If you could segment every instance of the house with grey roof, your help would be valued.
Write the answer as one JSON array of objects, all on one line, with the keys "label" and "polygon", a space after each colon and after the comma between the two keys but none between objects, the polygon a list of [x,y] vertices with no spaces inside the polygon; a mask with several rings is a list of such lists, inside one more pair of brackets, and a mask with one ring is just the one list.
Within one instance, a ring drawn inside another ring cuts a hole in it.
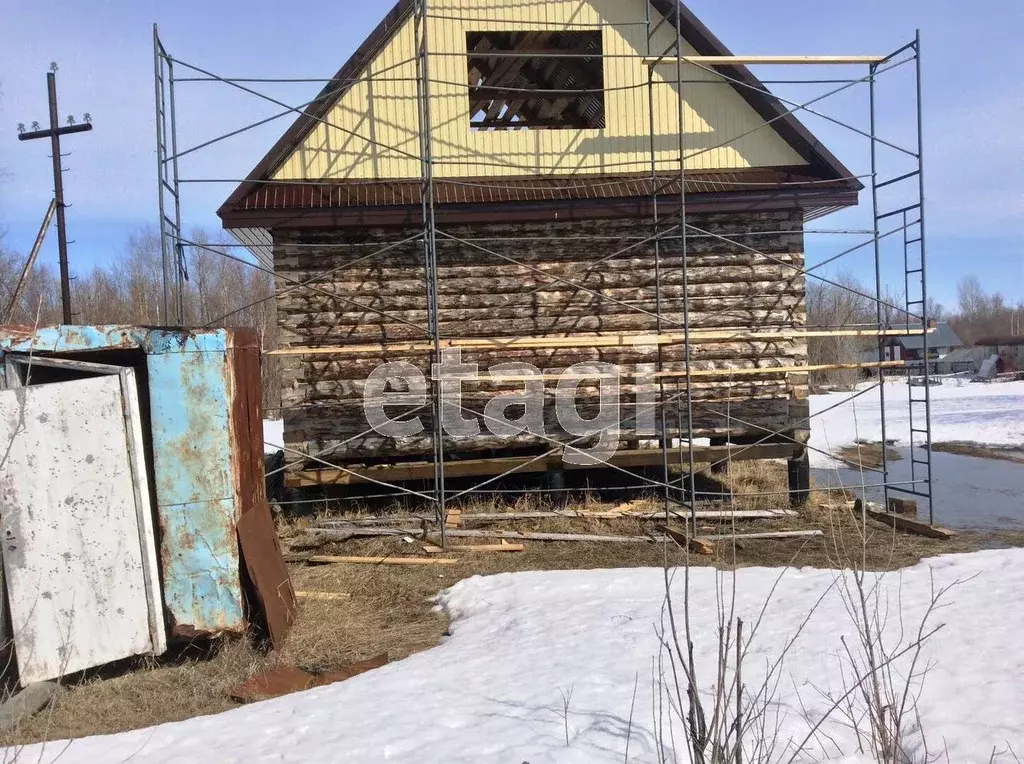
[{"label": "house with grey roof", "polygon": [[[947,322],[937,322],[934,331],[927,334],[927,356],[929,363],[929,370],[933,373],[954,373],[958,371],[967,371],[973,369],[973,356],[969,353],[963,354],[964,343]],[[887,360],[903,360],[909,368],[923,370],[923,363],[925,359],[925,335],[921,333],[921,324],[910,325],[908,335],[898,335],[889,337],[886,352]],[[965,368],[953,368],[959,364]]]}]

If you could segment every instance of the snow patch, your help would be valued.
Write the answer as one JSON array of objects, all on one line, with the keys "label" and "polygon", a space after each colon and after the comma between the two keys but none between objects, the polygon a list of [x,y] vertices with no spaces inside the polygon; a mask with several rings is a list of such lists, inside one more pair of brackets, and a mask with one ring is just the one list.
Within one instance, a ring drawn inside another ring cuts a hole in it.
[{"label": "snow patch", "polygon": [[264,449],[265,453],[274,453],[282,449],[284,440],[283,435],[284,425],[283,420],[264,420],[263,427]]},{"label": "snow patch", "polygon": [[[21,752],[26,761],[96,764],[114,762],[166,764],[214,758],[219,761],[473,763],[532,763],[623,762],[634,684],[639,683],[629,742],[630,761],[642,764],[660,761],[651,701],[652,662],[660,652],[655,627],[662,617],[663,571],[656,569],[507,573],[464,580],[439,596],[439,604],[453,616],[452,636],[436,648],[341,683],[211,716],[118,735],[31,747]],[[988,761],[993,746],[1024,751],[1024,653],[1018,645],[1024,629],[1024,608],[1010,606],[1024,589],[1024,550],[1002,550],[934,558],[909,569],[880,576],[879,592],[890,632],[916,627],[930,601],[932,587],[961,581],[936,619],[946,624],[926,647],[924,659],[934,661],[918,708],[934,754],[948,752],[950,762]],[[856,643],[854,628],[835,587],[836,571],[801,569],[786,571],[752,641],[744,672],[746,686],[756,689],[765,664],[796,631],[803,617],[823,598],[789,655],[778,695],[783,740],[804,738],[811,720],[828,706],[818,691],[841,692],[840,637]],[[706,674],[714,667],[717,623],[716,584],[729,586],[733,573],[698,567],[690,572],[694,648]],[[736,614],[753,625],[781,571],[752,567],[736,571]],[[821,745],[803,760],[861,762],[852,733],[838,719],[824,728]],[[561,694],[571,690],[568,746],[565,741]],[[674,762],[690,761],[680,748]],[[682,599],[680,575],[674,593]]]},{"label": "snow patch", "polygon": [[[933,442],[962,441],[984,445],[1003,446],[1024,444],[1024,381],[992,384],[970,383],[960,384],[948,379],[944,385],[930,387],[932,434]],[[859,442],[880,442],[882,438],[880,396],[876,388],[848,401],[852,393],[835,393],[811,396],[811,447],[810,459],[813,467],[834,467],[837,462],[821,452],[835,453],[838,449]],[[909,388],[904,382],[885,384],[887,439],[896,441],[897,446],[910,446],[910,417]],[[913,388],[915,398],[923,397],[924,388]],[[917,405],[915,415],[924,408]]]}]

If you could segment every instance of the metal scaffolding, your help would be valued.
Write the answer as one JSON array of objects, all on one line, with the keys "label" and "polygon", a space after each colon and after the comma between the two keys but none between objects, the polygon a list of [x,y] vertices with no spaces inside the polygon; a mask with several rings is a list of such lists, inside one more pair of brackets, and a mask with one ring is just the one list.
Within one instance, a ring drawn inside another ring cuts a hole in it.
[{"label": "metal scaffolding", "polygon": [[[656,399],[661,478],[617,464],[604,465],[629,477],[627,482],[661,494],[666,520],[671,516],[696,524],[699,496],[693,479],[698,463],[692,425],[696,410],[723,415],[728,423],[752,425],[732,415],[727,399],[725,413],[695,399],[691,347],[709,334],[690,327],[692,301],[686,266],[693,237],[714,239],[793,271],[794,276],[818,280],[872,301],[877,310],[877,324],[857,327],[811,326],[792,333],[802,339],[848,333],[877,339],[877,363],[853,366],[877,368],[879,381],[853,392],[831,407],[775,431],[764,427],[763,437],[729,446],[712,467],[725,465],[762,445],[788,438],[805,450],[818,450],[786,434],[830,410],[874,393],[882,410],[882,462],[871,479],[862,479],[859,490],[881,490],[887,507],[890,494],[910,495],[927,502],[928,517],[934,521],[931,461],[929,323],[926,275],[923,133],[920,36],[887,56],[743,57],[700,56],[688,53],[680,12],[669,18],[659,15],[648,0],[644,17],[620,24],[646,27],[647,49],[630,57],[647,67],[646,88],[651,130],[649,150],[652,226],[648,237],[595,258],[593,268],[644,245],[654,245],[655,312],[622,302],[621,308],[654,316],[657,329]],[[452,85],[431,77],[430,21],[445,18],[432,15],[427,0],[414,0],[415,55],[383,71],[364,75],[380,77],[402,64],[415,62],[420,142],[418,156],[359,134],[368,144],[415,158],[421,169],[421,230],[414,236],[379,244],[359,243],[369,250],[352,261],[301,282],[274,272],[270,243],[237,245],[251,248],[256,262],[226,254],[225,248],[200,245],[182,236],[182,183],[238,184],[241,178],[179,178],[178,159],[285,116],[306,114],[312,101],[293,106],[256,89],[260,83],[319,82],[343,92],[349,83],[335,79],[225,78],[168,54],[154,26],[154,59],[161,242],[164,259],[164,313],[167,323],[182,323],[185,270],[184,247],[198,247],[238,260],[278,277],[278,294],[303,289],[416,328],[434,364],[440,362],[441,351],[462,339],[445,336],[439,319],[438,240],[449,241],[515,265],[603,301],[620,302],[576,280],[545,273],[486,244],[486,239],[461,238],[438,224],[435,206],[440,168],[435,153],[432,111],[432,85]],[[700,227],[687,212],[687,158],[731,144],[787,115],[811,114],[870,140],[870,169],[859,176],[870,184],[873,227],[861,230],[800,228],[798,233],[866,237],[813,265],[791,263],[744,242],[751,237],[779,231],[718,233]],[[811,64],[867,68],[864,75],[833,79],[801,78],[762,82],[835,86],[826,92],[802,103],[774,96],[786,108],[782,116],[763,120],[756,128],[699,150],[687,143],[685,94],[689,88],[721,85],[743,89],[755,87],[725,73],[726,67],[742,63],[799,66]],[[466,495],[504,493],[493,484],[577,448],[582,438],[567,442],[543,436],[549,450],[519,460],[465,489],[445,484],[452,461],[445,448],[442,411],[447,404],[440,381],[430,376],[429,408],[433,413],[431,487],[423,490],[360,473],[331,458],[331,451],[370,432],[361,433],[318,454],[284,449],[299,460],[276,471],[287,471],[311,463],[386,489],[383,494],[361,494],[359,498],[412,496],[435,507],[443,537],[449,505]],[[365,263],[413,240],[418,244],[423,269],[428,321],[422,325],[320,288],[314,282],[357,263]],[[174,96],[175,83],[218,83],[283,108],[282,112],[179,151]],[[912,334],[917,326],[924,338],[923,380],[907,375],[909,415],[910,480],[895,479],[885,448],[900,428],[887,420],[885,370],[898,365],[886,356],[886,338],[898,332]],[[888,73],[909,66],[916,70],[912,95],[902,98],[916,105],[916,144],[908,147],[882,137],[877,82]],[[677,89],[679,103],[676,169],[667,174],[655,142],[655,90],[668,82]],[[857,290],[816,271],[864,249],[874,253],[874,295]],[[868,90],[869,128],[865,130],[811,107],[860,85]],[[668,318],[664,311],[663,279],[666,251],[682,260],[682,322]],[[883,243],[901,239],[904,298],[896,305],[885,294]],[[684,346],[684,371],[666,371],[664,347],[669,338]],[[883,203],[883,189],[910,188],[911,202],[893,207]],[[881,155],[885,149],[908,159],[910,168],[893,174]],[[674,25],[674,43],[658,51],[654,40]],[[771,337],[780,335],[743,328],[729,336]],[[570,491],[563,484],[531,489],[557,496]],[[679,184],[679,194],[670,207],[663,189]],[[659,81],[655,70],[671,66],[675,77]],[[536,175],[535,168],[507,168],[510,175]],[[331,129],[352,132],[313,114],[315,120]],[[905,328],[898,331],[887,317],[894,310]],[[714,76],[715,82],[688,77],[697,70]],[[678,427],[674,437],[667,423],[672,410]],[[175,67],[196,75],[175,78]],[[716,375],[731,382],[734,376],[721,371]],[[639,410],[618,425],[637,418]]]}]

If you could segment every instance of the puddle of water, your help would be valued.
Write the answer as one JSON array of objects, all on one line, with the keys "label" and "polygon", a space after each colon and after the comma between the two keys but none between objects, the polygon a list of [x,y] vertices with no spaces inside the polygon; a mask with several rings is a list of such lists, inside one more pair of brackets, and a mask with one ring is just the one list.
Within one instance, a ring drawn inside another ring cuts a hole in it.
[{"label": "puddle of water", "polygon": [[[954,529],[969,530],[1024,530],[1024,463],[935,452],[932,456],[932,465],[935,523]],[[818,486],[844,486],[860,493],[859,487],[883,482],[880,473],[842,468],[836,469],[811,469]],[[890,483],[911,480],[910,448],[899,448],[902,460],[890,463]],[[864,492],[870,500],[881,502],[884,495],[881,488],[867,488]],[[926,451],[915,449],[916,459],[926,459]],[[921,518],[927,518],[923,500]],[[892,492],[892,497],[903,497],[900,493]],[[924,468],[917,465],[918,477]]]}]

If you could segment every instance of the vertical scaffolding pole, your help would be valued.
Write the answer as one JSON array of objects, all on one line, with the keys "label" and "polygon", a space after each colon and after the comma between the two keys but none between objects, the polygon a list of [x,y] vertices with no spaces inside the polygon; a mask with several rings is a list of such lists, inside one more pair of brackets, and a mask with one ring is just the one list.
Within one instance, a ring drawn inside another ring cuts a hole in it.
[{"label": "vertical scaffolding pole", "polygon": [[[915,67],[917,106],[917,139],[919,207],[920,267],[922,306],[922,328],[927,329],[929,323],[927,282],[925,212],[925,183],[923,125],[923,98],[920,29],[915,33]],[[934,499],[932,481],[931,417],[930,398],[929,345],[929,336],[926,330],[923,334],[923,350],[925,361],[924,379],[925,399],[925,445],[928,477],[927,494],[929,505],[929,522],[934,525]]]},{"label": "vertical scaffolding pole", "polygon": [[[173,64],[160,42],[157,25],[153,25],[155,103],[159,221],[163,283],[163,309],[162,320],[165,325],[182,325],[184,321],[184,291],[185,271],[181,231],[180,182],[178,172],[176,124],[174,96]],[[168,201],[173,209],[173,219],[168,210]]]},{"label": "vertical scaffolding pole", "polygon": [[[649,145],[649,155],[651,174],[651,196],[655,259],[657,331],[659,337],[663,331],[662,298],[661,238],[658,199],[657,153],[654,125],[655,120],[654,68],[652,64],[648,69]],[[669,445],[665,404],[665,385],[663,377],[657,376],[658,398],[658,421],[660,426],[659,443],[662,453],[664,518],[667,525],[670,520],[670,476],[668,456]],[[651,1],[645,0],[645,17],[647,36],[647,56],[653,56],[652,41],[655,30],[653,26]],[[657,356],[656,369],[659,374],[664,370],[664,347],[660,340],[657,344]]]},{"label": "vertical scaffolding pole", "polygon": [[171,302],[170,287],[170,256],[165,233],[164,162],[165,147],[164,134],[164,100],[162,70],[162,48],[158,34],[158,26],[153,24],[154,82],[155,96],[158,198],[158,207],[161,249],[162,281],[163,292],[162,301],[162,320],[164,324],[170,324],[170,306]]},{"label": "vertical scaffolding pole", "polygon": [[[876,321],[878,330],[884,329],[884,321],[882,297],[881,250],[878,185],[878,165],[876,132],[877,128],[876,101],[876,66],[873,62],[869,67],[869,87],[870,151],[873,229],[872,233],[874,258],[875,281]],[[879,382],[880,423],[882,444],[881,451],[881,467],[883,475],[883,506],[887,509],[889,505],[889,468],[887,450],[886,402],[885,389],[885,369],[881,364],[885,359],[885,338],[880,335],[877,342],[877,351]]]},{"label": "vertical scaffolding pole", "polygon": [[421,194],[424,260],[429,331],[433,342],[433,352],[430,380],[432,397],[434,472],[435,491],[442,548],[446,546],[446,506],[443,428],[443,402],[441,381],[434,378],[433,365],[441,363],[440,334],[438,306],[436,224],[434,197],[434,177],[431,111],[430,107],[429,40],[428,21],[429,17],[428,0],[417,0],[415,11],[415,35],[418,49],[416,57],[418,98],[420,107],[420,135],[422,175]]},{"label": "vertical scaffolding pole", "polygon": [[173,243],[175,259],[176,317],[178,326],[184,326],[185,321],[184,295],[187,272],[182,238],[180,194],[176,118],[174,65],[170,58],[166,56],[167,74],[168,104],[170,122],[171,144],[171,173],[174,203],[174,228],[176,235]]},{"label": "vertical scaffolding pole", "polygon": [[[677,6],[675,10],[676,52],[676,68],[678,107],[679,195],[680,250],[682,258],[682,286],[685,362],[687,433],[687,446],[689,486],[690,532],[695,534],[697,529],[696,511],[695,458],[693,439],[693,402],[689,303],[688,254],[686,200],[685,139],[685,101],[683,95],[683,85],[684,45],[680,10]],[[680,439],[680,449],[682,449],[682,420],[677,422]],[[686,476],[681,476],[680,485],[681,490]]]}]

